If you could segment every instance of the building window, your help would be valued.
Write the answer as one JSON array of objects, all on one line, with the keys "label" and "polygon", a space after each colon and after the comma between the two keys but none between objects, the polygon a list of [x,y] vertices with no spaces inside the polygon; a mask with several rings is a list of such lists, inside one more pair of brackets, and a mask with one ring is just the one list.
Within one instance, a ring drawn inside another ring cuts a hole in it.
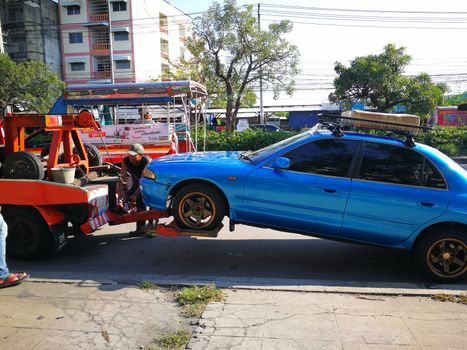
[{"label": "building window", "polygon": [[70,15],[79,15],[80,13],[80,6],[78,5],[74,5],[72,6],[68,6],[67,9],[67,14]]},{"label": "building window", "polygon": [[129,39],[129,33],[126,31],[119,31],[121,32],[116,32],[114,33],[114,37],[115,41],[128,41]]},{"label": "building window", "polygon": [[113,10],[114,12],[125,11],[127,10],[126,2],[122,1],[117,1],[119,2],[113,2]]},{"label": "building window", "polygon": [[85,63],[83,62],[72,62],[74,63],[70,63],[71,67],[71,71],[84,71],[85,69]]},{"label": "building window", "polygon": [[70,44],[79,43],[83,43],[83,39],[82,32],[72,32],[74,33],[69,33],[69,42]]},{"label": "building window", "polygon": [[161,13],[159,15],[159,20],[161,34],[162,33],[168,34],[168,20],[167,16]]},{"label": "building window", "polygon": [[24,19],[23,14],[23,9],[19,8],[14,8],[9,10],[9,16],[11,21],[14,22],[18,23],[19,22],[23,22]]},{"label": "building window", "polygon": [[131,67],[130,61],[128,60],[117,60],[115,61],[116,65],[116,69],[118,70],[123,69],[130,69]]},{"label": "building window", "polygon": [[161,66],[162,74],[168,74],[170,73],[170,69],[168,64],[162,63]]}]

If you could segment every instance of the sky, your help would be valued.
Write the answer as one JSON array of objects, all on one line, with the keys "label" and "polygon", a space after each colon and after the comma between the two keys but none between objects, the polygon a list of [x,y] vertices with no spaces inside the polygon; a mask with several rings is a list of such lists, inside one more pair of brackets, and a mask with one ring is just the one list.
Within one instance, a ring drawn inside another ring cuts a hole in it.
[{"label": "sky", "polygon": [[[301,55],[300,62],[301,73],[296,77],[297,90],[291,98],[283,94],[278,101],[273,100],[271,93],[265,93],[264,105],[286,105],[319,104],[327,102],[327,97],[332,90],[332,82],[335,76],[334,69],[334,62],[338,61],[346,65],[355,57],[381,53],[385,44],[392,43],[406,47],[406,53],[412,57],[411,63],[407,66],[405,74],[412,75],[426,72],[432,75],[433,81],[447,83],[451,90],[450,94],[462,93],[467,90],[467,45],[465,39],[467,35],[467,0],[393,0],[389,1],[373,0],[255,0],[237,0],[238,5],[254,4],[255,12],[260,2],[261,25],[264,29],[269,23],[283,19],[291,20],[295,29],[285,38],[297,45]],[[169,0],[173,5],[193,17],[201,15],[212,4],[212,0]]]}]

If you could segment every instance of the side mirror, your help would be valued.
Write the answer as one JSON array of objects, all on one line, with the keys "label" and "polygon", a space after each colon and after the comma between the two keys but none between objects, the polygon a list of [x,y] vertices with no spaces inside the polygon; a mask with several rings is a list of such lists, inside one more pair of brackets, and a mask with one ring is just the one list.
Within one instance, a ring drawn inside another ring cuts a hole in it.
[{"label": "side mirror", "polygon": [[281,169],[289,169],[290,165],[290,159],[285,157],[280,157],[276,159],[273,164],[274,168]]}]

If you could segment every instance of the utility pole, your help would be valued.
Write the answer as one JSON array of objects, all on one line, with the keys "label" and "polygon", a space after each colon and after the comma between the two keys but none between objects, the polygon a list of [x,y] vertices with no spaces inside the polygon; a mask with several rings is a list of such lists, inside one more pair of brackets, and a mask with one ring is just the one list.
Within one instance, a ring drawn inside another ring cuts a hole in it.
[{"label": "utility pole", "polygon": [[112,34],[112,28],[111,11],[110,0],[107,0],[108,13],[109,33],[109,39],[110,59],[110,65],[111,79],[111,83],[114,84],[115,80],[114,76],[114,72],[113,53]]},{"label": "utility pole", "polygon": [[[263,84],[262,69],[260,66],[260,72],[259,70],[260,78],[260,124],[264,124],[264,114],[263,95]],[[258,3],[258,10],[257,14],[258,20],[258,26],[259,30],[261,30],[260,13],[260,3]]]}]

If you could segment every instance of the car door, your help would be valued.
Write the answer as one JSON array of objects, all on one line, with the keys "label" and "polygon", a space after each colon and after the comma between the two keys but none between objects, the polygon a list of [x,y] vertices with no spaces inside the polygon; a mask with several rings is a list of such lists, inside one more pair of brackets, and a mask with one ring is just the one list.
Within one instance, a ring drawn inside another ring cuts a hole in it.
[{"label": "car door", "polygon": [[360,143],[356,140],[337,138],[326,138],[309,142],[280,155],[290,160],[290,167],[286,169],[280,169],[273,167],[274,160],[250,173],[246,180],[243,198],[243,217],[245,221],[266,226],[327,235],[340,235],[341,227],[346,203],[348,198],[351,180],[348,176]]},{"label": "car door", "polygon": [[349,198],[343,222],[343,237],[384,245],[396,245],[406,240],[418,227],[442,214],[445,210],[448,204],[449,195],[445,179],[434,165],[420,153],[408,147],[374,142],[365,142],[362,161],[358,176],[353,179]]}]

